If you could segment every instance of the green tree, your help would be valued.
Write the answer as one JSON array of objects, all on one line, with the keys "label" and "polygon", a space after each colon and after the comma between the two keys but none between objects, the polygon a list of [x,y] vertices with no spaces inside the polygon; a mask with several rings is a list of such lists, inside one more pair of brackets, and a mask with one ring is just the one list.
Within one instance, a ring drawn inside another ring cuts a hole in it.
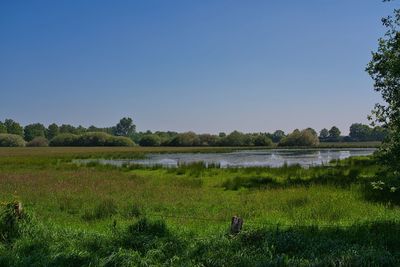
[{"label": "green tree", "polygon": [[275,143],[279,143],[285,136],[285,135],[284,131],[280,130],[276,130],[272,135],[272,141]]},{"label": "green tree", "polygon": [[236,131],[234,131],[232,132],[224,138],[223,145],[226,146],[245,146],[246,144],[246,136],[242,132]]},{"label": "green tree", "polygon": [[372,129],[367,125],[359,123],[355,123],[350,126],[350,131],[349,136],[350,136],[352,140],[359,141],[368,141],[373,139],[372,136]]},{"label": "green tree", "polygon": [[200,141],[200,145],[203,146],[215,146],[217,143],[219,139],[219,137],[215,135],[207,134],[201,134],[199,135],[198,136]]},{"label": "green tree", "polygon": [[0,121],[0,133],[7,133],[7,129],[4,123]]},{"label": "green tree", "polygon": [[258,134],[254,139],[254,145],[257,146],[271,146],[272,144],[272,140],[265,134]]},{"label": "green tree", "polygon": [[11,119],[6,119],[4,123],[5,126],[7,130],[7,133],[12,134],[20,135],[22,138],[23,134],[23,127],[18,123]]},{"label": "green tree", "polygon": [[36,137],[45,137],[45,135],[46,129],[44,125],[39,123],[33,123],[35,124],[30,124],[25,126],[24,129],[24,140],[28,142],[32,140]]},{"label": "green tree", "polygon": [[306,129],[308,131],[315,136],[318,137],[318,133],[312,128],[310,127]]},{"label": "green tree", "polygon": [[48,140],[51,140],[52,139],[60,133],[58,125],[54,123],[53,123],[49,125],[46,131],[46,136]]},{"label": "green tree", "polygon": [[132,118],[127,117],[123,117],[115,127],[114,130],[114,134],[118,136],[122,136],[131,137],[136,131],[136,127],[133,123],[133,122]]},{"label": "green tree", "polygon": [[161,142],[161,139],[158,135],[154,134],[145,134],[140,138],[139,145],[142,146],[160,146]]},{"label": "green tree", "polygon": [[87,132],[87,129],[81,125],[79,125],[76,129],[76,134],[82,134]]},{"label": "green tree", "polygon": [[329,130],[329,138],[334,139],[332,140],[337,140],[340,136],[341,132],[338,127],[334,126]]},{"label": "green tree", "polygon": [[320,131],[319,138],[323,140],[324,139],[328,138],[329,136],[329,131],[325,128],[324,128]]},{"label": "green tree", "polygon": [[59,128],[59,133],[62,134],[60,133],[65,134],[63,133],[77,134],[77,131],[75,127],[71,125],[67,124],[62,124]]},{"label": "green tree", "polygon": [[171,140],[170,145],[175,146],[199,146],[200,144],[200,140],[198,136],[193,132],[186,132],[184,133],[180,133],[178,134]]},{"label": "green tree", "polygon": [[279,144],[279,146],[313,146],[318,145],[319,141],[318,137],[316,136],[314,132],[309,129],[306,129],[301,131],[297,129],[290,134],[283,138]]},{"label": "green tree", "polygon": [[389,169],[393,171],[396,176],[400,177],[400,86],[400,13],[400,9],[395,9],[393,15],[382,19],[383,24],[387,30],[384,36],[379,39],[378,50],[372,53],[372,58],[367,67],[366,70],[374,81],[374,90],[380,93],[384,102],[380,104],[376,104],[371,116],[369,118],[373,120],[373,124],[378,123],[388,130],[388,136],[385,140],[379,151],[379,158]]},{"label": "green tree", "polygon": [[386,128],[379,126],[377,126],[372,129],[371,138],[372,140],[377,141],[384,141],[387,136],[388,136],[388,132]]}]

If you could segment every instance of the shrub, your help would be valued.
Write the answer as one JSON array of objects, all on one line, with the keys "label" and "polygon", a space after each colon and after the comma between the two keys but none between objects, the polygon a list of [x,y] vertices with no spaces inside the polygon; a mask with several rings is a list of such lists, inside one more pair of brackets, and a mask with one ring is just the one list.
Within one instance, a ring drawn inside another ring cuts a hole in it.
[{"label": "shrub", "polygon": [[160,146],[161,142],[161,138],[157,135],[153,134],[146,134],[140,139],[139,144],[141,146]]},{"label": "shrub", "polygon": [[46,129],[43,124],[37,123],[33,123],[35,124],[30,124],[25,126],[24,129],[24,137],[27,142],[31,141],[36,137],[44,137],[45,135]]},{"label": "shrub", "polygon": [[257,146],[270,146],[272,145],[272,141],[268,136],[261,134],[257,135],[254,139],[254,145]]},{"label": "shrub", "polygon": [[0,243],[3,242],[8,242],[15,238],[20,234],[19,230],[21,221],[21,219],[24,219],[22,215],[17,213],[15,206],[18,203],[14,202],[9,202],[4,205],[4,207],[0,207]]},{"label": "shrub", "polygon": [[182,133],[178,134],[171,140],[170,145],[173,146],[199,146],[200,144],[200,140],[198,136],[193,132],[185,132],[187,133]]},{"label": "shrub", "polygon": [[50,142],[50,146],[77,146],[78,136],[73,134],[67,133],[62,133],[53,138]]},{"label": "shrub", "polygon": [[46,138],[42,137],[35,137],[34,139],[27,143],[27,146],[30,147],[47,147],[49,144],[48,140]]},{"label": "shrub", "polygon": [[319,142],[318,136],[309,129],[307,129],[300,131],[297,129],[287,136],[283,138],[279,144],[279,146],[313,146],[318,144]]},{"label": "shrub", "polygon": [[112,136],[106,133],[102,132],[87,132],[89,133],[85,133],[79,136],[77,140],[77,145],[80,146],[107,146]]},{"label": "shrub", "polygon": [[121,136],[111,136],[111,137],[108,141],[107,146],[135,146],[135,144],[130,138]]},{"label": "shrub", "polygon": [[20,135],[12,134],[0,134],[0,147],[21,147],[25,146],[25,142],[21,136]]},{"label": "shrub", "polygon": [[200,140],[200,145],[203,146],[213,146],[217,145],[218,141],[219,141],[219,137],[217,135],[205,134],[200,134],[198,136]]},{"label": "shrub", "polygon": [[113,136],[109,134],[102,132],[89,132],[81,135],[76,135],[67,133],[63,134],[59,134],[50,141],[50,146],[134,146],[134,142],[130,139],[126,137],[117,136]]},{"label": "shrub", "polygon": [[383,170],[378,172],[376,176],[367,183],[364,184],[363,189],[363,193],[365,197],[369,200],[380,202],[386,202],[396,204],[398,205],[400,202],[400,177],[398,173],[394,173],[387,170]]}]

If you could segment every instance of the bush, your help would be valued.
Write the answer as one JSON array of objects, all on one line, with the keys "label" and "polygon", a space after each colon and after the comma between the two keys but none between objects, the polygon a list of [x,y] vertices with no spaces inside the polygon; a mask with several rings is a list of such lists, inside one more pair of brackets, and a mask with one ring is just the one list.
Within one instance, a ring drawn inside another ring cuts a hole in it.
[{"label": "bush", "polygon": [[265,135],[260,134],[258,135],[254,138],[254,145],[257,146],[270,146],[272,145],[272,141],[269,137]]},{"label": "bush", "polygon": [[171,141],[169,145],[174,146],[199,146],[200,144],[200,140],[198,136],[193,132],[187,132],[185,133],[181,133],[176,135]]},{"label": "bush", "polygon": [[112,140],[110,140],[112,136],[106,133],[102,132],[89,132],[83,134],[78,137],[77,144],[79,146],[107,146],[110,141]]},{"label": "bush", "polygon": [[383,171],[378,172],[376,176],[367,183],[364,184],[363,189],[364,196],[369,200],[380,202],[384,202],[396,204],[400,204],[400,174],[386,170],[381,170]]},{"label": "bush", "polygon": [[149,134],[145,135],[140,139],[139,144],[141,146],[160,146],[161,142],[161,138],[157,135],[153,134]]},{"label": "bush", "polygon": [[135,144],[130,138],[121,136],[111,136],[110,140],[108,141],[107,146],[135,146]]},{"label": "bush", "polygon": [[67,133],[62,133],[64,134],[60,134],[53,138],[50,142],[50,146],[77,146],[78,136],[73,134]]},{"label": "bush", "polygon": [[49,144],[48,140],[46,138],[42,137],[35,137],[34,139],[27,143],[27,146],[30,147],[47,147]]},{"label": "bush", "polygon": [[20,232],[19,230],[20,226],[20,224],[25,217],[23,214],[17,212],[16,208],[15,208],[18,203],[19,202],[7,202],[2,208],[0,205],[0,243],[3,242],[9,242],[13,239],[19,236]]},{"label": "bush", "polygon": [[297,129],[287,136],[283,138],[279,144],[279,146],[314,146],[319,144],[319,141],[318,136],[309,129],[307,129],[300,131]]},{"label": "bush", "polygon": [[25,146],[25,142],[21,136],[20,135],[10,134],[0,134],[0,147],[21,147]]},{"label": "bush", "polygon": [[113,136],[109,134],[102,132],[90,132],[80,135],[76,135],[67,133],[58,135],[50,141],[50,146],[134,146],[134,142],[130,139],[126,137],[117,136]]},{"label": "bush", "polygon": [[217,135],[205,134],[202,134],[198,135],[200,141],[200,145],[203,146],[216,146],[219,140],[219,137]]}]

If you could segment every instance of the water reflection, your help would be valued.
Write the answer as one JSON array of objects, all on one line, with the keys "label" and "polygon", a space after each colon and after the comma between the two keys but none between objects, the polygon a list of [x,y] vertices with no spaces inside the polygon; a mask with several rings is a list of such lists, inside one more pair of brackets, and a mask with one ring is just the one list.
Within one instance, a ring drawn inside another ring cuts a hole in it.
[{"label": "water reflection", "polygon": [[[290,165],[298,164],[304,167],[316,166],[329,163],[330,161],[343,159],[354,156],[364,156],[371,155],[376,149],[357,149],[310,149],[306,150],[302,149],[293,150],[287,149],[257,150],[240,151],[229,153],[180,153],[158,154],[148,154],[147,159],[135,160],[103,160],[105,159],[94,160],[104,164],[110,164],[120,166],[124,164],[138,164],[148,166],[153,166],[158,165],[166,167],[176,167],[182,164],[188,164],[196,162],[203,162],[206,166],[210,164],[218,165],[222,168],[237,167],[280,167],[285,164]],[[84,163],[92,160],[79,160]]]}]

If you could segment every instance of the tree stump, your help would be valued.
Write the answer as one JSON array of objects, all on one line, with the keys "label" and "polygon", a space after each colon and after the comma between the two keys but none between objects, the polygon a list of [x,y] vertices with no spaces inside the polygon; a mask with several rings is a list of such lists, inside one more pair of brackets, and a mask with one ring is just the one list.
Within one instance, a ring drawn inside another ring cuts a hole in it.
[{"label": "tree stump", "polygon": [[234,235],[238,234],[241,230],[243,225],[243,219],[237,216],[233,216],[231,222],[231,224],[230,233]]}]

